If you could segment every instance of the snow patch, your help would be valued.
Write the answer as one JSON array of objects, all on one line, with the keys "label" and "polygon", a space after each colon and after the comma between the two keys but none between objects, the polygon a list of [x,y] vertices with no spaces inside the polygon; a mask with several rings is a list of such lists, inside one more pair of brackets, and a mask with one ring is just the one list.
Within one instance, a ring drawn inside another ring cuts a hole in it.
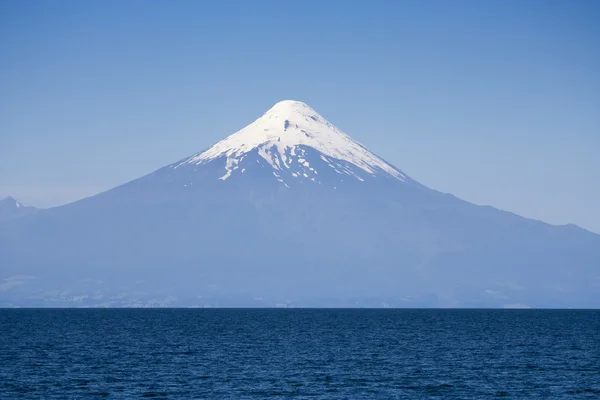
[{"label": "snow patch", "polygon": [[238,166],[239,160],[234,158],[227,158],[226,163],[225,170],[226,168],[226,174],[220,177],[219,179],[224,180],[225,180],[230,177],[233,171],[238,168]]}]

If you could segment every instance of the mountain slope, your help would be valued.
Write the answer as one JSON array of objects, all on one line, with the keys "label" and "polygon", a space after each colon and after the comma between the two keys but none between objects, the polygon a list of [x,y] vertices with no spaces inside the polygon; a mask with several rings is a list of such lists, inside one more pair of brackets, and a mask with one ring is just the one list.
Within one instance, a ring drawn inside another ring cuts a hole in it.
[{"label": "mountain slope", "polygon": [[101,305],[120,306],[158,304],[181,305],[259,306],[286,303],[296,306],[378,306],[384,303],[394,306],[475,306],[500,307],[509,304],[588,307],[600,305],[600,237],[573,226],[556,227],[488,207],[479,207],[421,185],[350,138],[302,102],[282,101],[248,126],[202,152],[99,195],[0,225],[0,278],[29,277],[20,284],[0,291],[0,303],[25,305]]}]

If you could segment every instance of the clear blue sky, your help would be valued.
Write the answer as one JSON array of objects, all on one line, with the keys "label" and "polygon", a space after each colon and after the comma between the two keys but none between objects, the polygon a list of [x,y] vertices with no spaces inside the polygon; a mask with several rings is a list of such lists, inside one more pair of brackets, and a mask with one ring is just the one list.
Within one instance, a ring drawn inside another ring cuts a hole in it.
[{"label": "clear blue sky", "polygon": [[11,195],[30,205],[49,206],[72,201],[121,184],[200,150],[244,126],[281,99],[305,101],[333,123],[420,182],[478,204],[486,204],[556,224],[571,222],[600,233],[600,1],[299,1],[4,1],[0,2],[0,196]]}]

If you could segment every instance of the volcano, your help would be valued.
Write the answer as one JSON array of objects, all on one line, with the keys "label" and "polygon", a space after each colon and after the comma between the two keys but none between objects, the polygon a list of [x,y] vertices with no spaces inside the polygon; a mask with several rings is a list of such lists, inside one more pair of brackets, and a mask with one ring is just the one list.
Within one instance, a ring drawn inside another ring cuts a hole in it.
[{"label": "volcano", "polygon": [[211,147],[126,184],[80,201],[0,222],[0,304],[7,306],[181,306],[402,307],[600,307],[600,236],[572,225],[554,226],[486,206],[478,206],[424,186],[370,151],[302,102],[288,100],[279,102],[254,122]]}]

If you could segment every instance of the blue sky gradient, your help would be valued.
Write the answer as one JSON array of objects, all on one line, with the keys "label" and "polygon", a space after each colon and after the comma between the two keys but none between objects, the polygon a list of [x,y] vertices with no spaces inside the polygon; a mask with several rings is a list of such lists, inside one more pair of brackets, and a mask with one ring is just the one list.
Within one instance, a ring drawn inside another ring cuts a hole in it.
[{"label": "blue sky gradient", "polygon": [[478,204],[486,204],[555,224],[574,223],[600,233],[600,2],[594,1],[388,1],[314,1],[292,2],[270,1],[158,1],[48,2],[3,0],[0,9],[0,196],[12,195],[27,204],[39,206],[57,205],[91,195],[138,177],[198,151],[251,122],[278,101],[288,99],[303,100],[337,126],[423,184]]}]

